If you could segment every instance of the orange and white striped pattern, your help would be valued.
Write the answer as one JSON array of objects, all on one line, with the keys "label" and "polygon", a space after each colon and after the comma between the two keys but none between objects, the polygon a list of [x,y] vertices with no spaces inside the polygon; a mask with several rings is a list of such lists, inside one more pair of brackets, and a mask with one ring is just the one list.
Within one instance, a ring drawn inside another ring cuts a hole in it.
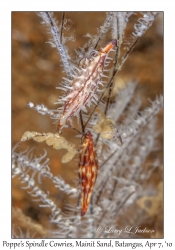
[{"label": "orange and white striped pattern", "polygon": [[92,136],[91,132],[88,131],[84,136],[82,142],[82,147],[80,156],[79,167],[79,182],[81,186],[81,216],[83,216],[86,212],[88,208],[90,201],[93,189],[97,176],[98,166],[98,162],[96,158],[96,154]]}]

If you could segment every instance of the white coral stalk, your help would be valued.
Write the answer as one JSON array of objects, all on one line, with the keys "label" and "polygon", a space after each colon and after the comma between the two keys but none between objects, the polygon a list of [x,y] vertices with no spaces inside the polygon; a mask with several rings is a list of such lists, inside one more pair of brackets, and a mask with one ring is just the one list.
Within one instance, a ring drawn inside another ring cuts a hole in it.
[{"label": "white coral stalk", "polygon": [[133,36],[137,37],[141,37],[152,24],[154,20],[158,13],[159,12],[145,12],[147,13],[143,13],[143,17],[138,19],[138,21],[134,26],[135,32],[132,33]]},{"label": "white coral stalk", "polygon": [[38,105],[37,103],[36,107],[32,102],[29,102],[27,105],[28,107],[32,109],[37,111],[39,113],[43,115],[48,115],[52,118],[54,118],[58,115],[54,113],[54,111],[49,109],[43,104]]},{"label": "white coral stalk", "polygon": [[57,27],[55,22],[50,13],[48,12],[39,12],[39,14],[43,20],[45,24],[50,26],[51,33],[53,38],[53,41],[61,57],[61,59],[63,63],[65,71],[69,79],[72,79],[72,73],[70,68],[70,64],[68,59],[69,57],[67,51],[63,45],[62,44],[60,40],[60,36],[58,27]]},{"label": "white coral stalk", "polygon": [[[78,193],[78,191],[76,188],[72,187],[68,184],[59,176],[54,176],[50,171],[50,169],[48,165],[49,159],[45,159],[47,153],[45,151],[44,155],[41,156],[37,158],[30,159],[28,155],[30,154],[30,150],[26,156],[23,151],[19,153],[13,152],[12,155],[12,176],[13,178],[21,174],[28,172],[28,170],[32,170],[35,174],[38,174],[38,182],[41,183],[41,178],[46,177],[50,179],[54,183],[55,187],[62,191],[63,192],[70,195],[70,197],[77,197]],[[27,174],[26,177],[27,179]]]}]

